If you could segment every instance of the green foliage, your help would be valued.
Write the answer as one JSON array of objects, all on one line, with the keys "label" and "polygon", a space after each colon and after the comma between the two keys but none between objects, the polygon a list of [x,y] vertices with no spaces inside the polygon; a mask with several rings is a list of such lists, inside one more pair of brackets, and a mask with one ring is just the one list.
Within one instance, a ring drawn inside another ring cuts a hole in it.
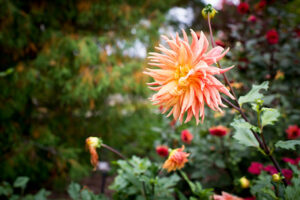
[{"label": "green foliage", "polygon": [[[47,196],[51,195],[50,194],[50,192],[44,189],[40,189],[37,193],[33,195],[31,194],[24,194],[29,178],[27,177],[17,177],[12,186],[9,182],[2,182],[0,185],[0,197],[1,199],[5,198],[11,200],[47,200]],[[21,194],[18,193],[18,188],[21,188]]]},{"label": "green foliage", "polygon": [[277,109],[267,108],[262,108],[262,111],[263,113],[261,117],[261,126],[263,127],[267,125],[274,125],[274,121],[275,123],[278,119],[280,115],[279,111]]},{"label": "green foliage", "polygon": [[68,187],[68,193],[72,200],[107,200],[107,199],[104,195],[98,194],[100,195],[95,194],[91,191],[85,188],[83,188],[77,183],[72,182]]},{"label": "green foliage", "polygon": [[201,184],[201,183],[197,181],[194,183],[187,177],[186,173],[185,173],[182,171],[180,171],[180,173],[184,179],[188,184],[192,192],[193,196],[190,196],[190,200],[197,199],[209,200],[213,194],[213,189],[204,189]]},{"label": "green foliage", "polygon": [[153,199],[174,199],[172,193],[174,192],[174,188],[180,179],[178,175],[174,174],[170,176],[166,177],[162,177],[158,176],[159,168],[157,164],[151,163],[150,159],[143,158],[143,159],[133,156],[128,162],[121,160],[117,161],[118,166],[120,167],[118,170],[118,174],[110,188],[115,191],[114,195],[114,199],[121,199],[125,200],[130,199],[143,199],[147,196]]},{"label": "green foliage", "polygon": [[251,193],[256,197],[259,199],[266,200],[270,200],[277,199],[276,195],[272,189],[271,176],[266,174],[265,172],[260,175],[259,175],[257,180],[255,180],[252,187],[251,188]]},{"label": "green foliage", "polygon": [[258,99],[261,99],[263,96],[264,95],[259,92],[262,90],[267,90],[269,86],[269,82],[267,80],[259,85],[253,85],[251,90],[245,95],[244,96],[240,96],[238,101],[241,106],[245,103],[254,102]]},{"label": "green foliage", "polygon": [[257,127],[254,126],[246,122],[242,119],[235,119],[231,124],[235,129],[235,133],[233,137],[234,138],[241,144],[242,144],[249,147],[259,147],[259,145],[256,139],[251,131],[251,129],[257,130]]},{"label": "green foliage", "polygon": [[295,140],[281,141],[282,140],[278,141],[275,145],[275,147],[285,149],[296,150],[296,145],[300,145],[300,140]]}]

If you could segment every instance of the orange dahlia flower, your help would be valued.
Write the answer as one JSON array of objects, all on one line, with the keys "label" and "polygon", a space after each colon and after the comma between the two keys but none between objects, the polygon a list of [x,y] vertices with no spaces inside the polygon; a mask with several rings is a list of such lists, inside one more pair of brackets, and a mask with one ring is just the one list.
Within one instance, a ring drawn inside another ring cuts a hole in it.
[{"label": "orange dahlia flower", "polygon": [[220,92],[225,94],[231,98],[234,99],[227,88],[218,80],[214,76],[214,75],[223,73],[231,69],[233,66],[225,69],[221,69],[211,66],[223,57],[227,53],[229,49],[225,50],[219,46],[216,47],[207,52],[209,44],[205,35],[201,31],[199,39],[194,31],[191,29],[192,41],[190,45],[187,35],[183,29],[183,38],[182,40],[176,32],[176,38],[172,37],[170,40],[167,36],[162,36],[171,49],[169,49],[160,44],[156,49],[161,51],[161,53],[151,52],[149,58],[150,60],[149,65],[155,66],[161,69],[147,69],[144,73],[154,78],[154,82],[148,84],[153,91],[159,91],[150,98],[155,105],[162,105],[164,109],[162,113],[166,112],[170,109],[169,117],[172,113],[176,121],[179,117],[180,122],[182,122],[186,111],[187,113],[185,123],[191,120],[192,117],[195,116],[197,124],[199,123],[199,115],[204,120],[204,107],[205,103],[213,110],[222,112],[219,106],[226,107],[221,101]]},{"label": "orange dahlia flower", "polygon": [[185,163],[189,161],[188,160],[187,157],[191,154],[184,152],[183,153],[184,147],[183,145],[181,148],[178,148],[171,151],[168,158],[163,165],[162,168],[166,169],[168,172],[183,168]]}]

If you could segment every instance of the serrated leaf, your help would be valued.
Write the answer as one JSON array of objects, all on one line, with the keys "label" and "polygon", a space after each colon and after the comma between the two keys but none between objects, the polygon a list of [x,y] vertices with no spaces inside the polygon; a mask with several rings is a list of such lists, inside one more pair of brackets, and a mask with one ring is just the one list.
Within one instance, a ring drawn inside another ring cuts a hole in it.
[{"label": "serrated leaf", "polygon": [[267,125],[273,125],[278,119],[280,115],[279,111],[277,109],[269,108],[264,108],[262,109],[263,113],[261,117],[262,128],[263,127]]},{"label": "serrated leaf", "polygon": [[24,176],[25,177],[18,177],[15,181],[13,185],[13,187],[18,188],[26,189],[25,188],[29,180],[29,178]]},{"label": "serrated leaf", "polygon": [[282,140],[278,141],[275,145],[275,147],[279,148],[286,149],[296,150],[296,146],[295,148],[296,145],[300,145],[300,140],[295,140],[281,141]]},{"label": "serrated leaf", "polygon": [[253,125],[250,124],[246,122],[242,119],[235,119],[231,124],[235,129],[236,130],[234,135],[232,136],[241,144],[250,147],[258,147],[259,145],[256,139],[250,129]]},{"label": "serrated leaf", "polygon": [[260,132],[260,129],[258,127],[251,124],[247,122],[243,119],[236,119],[231,123],[231,127],[232,126],[235,128],[239,128],[250,129],[256,132]]},{"label": "serrated leaf", "polygon": [[244,96],[241,96],[238,101],[241,106],[242,106],[242,104],[250,102],[255,102],[255,100],[263,98],[263,94],[260,93],[260,92],[262,89],[267,90],[268,88],[268,81],[263,82],[262,84],[258,85],[253,85],[251,90]]}]

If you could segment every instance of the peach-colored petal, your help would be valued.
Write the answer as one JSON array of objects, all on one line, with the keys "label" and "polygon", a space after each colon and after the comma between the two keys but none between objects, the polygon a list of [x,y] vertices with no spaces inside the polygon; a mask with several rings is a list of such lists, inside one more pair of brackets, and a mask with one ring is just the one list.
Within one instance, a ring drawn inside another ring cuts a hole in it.
[{"label": "peach-colored petal", "polygon": [[215,75],[224,73],[233,67],[222,69],[212,66],[210,66],[225,56],[229,49],[225,50],[219,46],[216,47],[207,52],[209,43],[203,32],[200,32],[199,39],[195,32],[191,30],[192,39],[190,44],[187,35],[184,30],[182,30],[183,36],[182,40],[177,32],[175,36],[168,37],[163,35],[162,37],[170,48],[168,48],[160,44],[156,49],[160,51],[160,53],[154,52],[150,53],[148,59],[150,60],[149,65],[159,68],[157,69],[147,69],[144,73],[150,76],[154,79],[154,82],[148,84],[151,89],[158,92],[151,97],[153,104],[162,106],[162,112],[165,113],[169,110],[168,116],[172,115],[176,121],[178,119],[182,122],[189,122],[194,115],[197,123],[199,123],[199,117],[201,117],[203,122],[205,115],[205,104],[213,110],[222,112],[221,107],[225,107],[221,99],[220,93],[223,93],[231,98],[233,98],[228,89],[217,79],[213,76]]}]

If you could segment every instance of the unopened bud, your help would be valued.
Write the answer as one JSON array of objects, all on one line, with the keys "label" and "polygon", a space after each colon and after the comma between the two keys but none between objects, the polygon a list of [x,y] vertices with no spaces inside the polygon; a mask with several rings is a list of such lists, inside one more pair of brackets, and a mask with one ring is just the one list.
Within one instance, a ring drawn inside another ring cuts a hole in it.
[{"label": "unopened bud", "polygon": [[281,177],[280,174],[276,173],[272,175],[272,179],[274,182],[278,182],[281,181]]},{"label": "unopened bud", "polygon": [[202,10],[202,14],[205,19],[207,19],[208,15],[210,18],[210,19],[214,17],[217,12],[212,6],[213,5],[209,4],[205,6]]},{"label": "unopened bud", "polygon": [[246,177],[242,177],[241,179],[240,177],[240,181],[239,179],[241,186],[241,187],[245,189],[245,188],[249,188],[250,184],[250,182]]}]

